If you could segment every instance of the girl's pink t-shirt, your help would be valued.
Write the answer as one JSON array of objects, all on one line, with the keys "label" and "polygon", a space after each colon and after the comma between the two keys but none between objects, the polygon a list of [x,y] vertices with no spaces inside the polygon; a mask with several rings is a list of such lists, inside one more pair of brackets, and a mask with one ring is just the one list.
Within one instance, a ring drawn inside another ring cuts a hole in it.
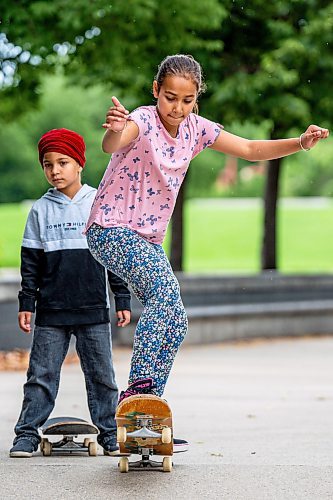
[{"label": "girl's pink t-shirt", "polygon": [[142,106],[133,111],[128,117],[138,125],[139,135],[133,142],[113,154],[98,189],[87,225],[86,230],[94,223],[104,227],[113,227],[118,226],[130,228],[152,243],[158,244],[162,243],[173,211],[179,189],[181,185],[191,160],[204,149],[214,143],[220,133],[222,127],[218,124],[192,113],[179,125],[178,134],[176,138],[171,137],[161,122],[155,106]]}]

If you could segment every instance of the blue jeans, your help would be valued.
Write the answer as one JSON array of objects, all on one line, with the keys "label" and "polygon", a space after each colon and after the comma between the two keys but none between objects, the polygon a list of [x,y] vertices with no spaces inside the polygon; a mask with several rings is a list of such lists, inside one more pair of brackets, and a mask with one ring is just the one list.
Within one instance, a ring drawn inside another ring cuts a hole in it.
[{"label": "blue jeans", "polygon": [[37,430],[48,418],[54,407],[59,385],[61,368],[69,347],[70,340],[72,333],[76,338],[76,348],[84,375],[86,385],[88,404],[92,421],[98,428],[100,432],[97,439],[102,446],[107,444],[114,445],[116,441],[116,429],[115,414],[118,398],[118,393],[113,366],[110,323],[87,325],[59,327],[44,327],[36,326],[34,330],[29,366],[27,374],[27,381],[24,386],[24,398],[21,413],[15,428],[16,437],[14,441],[14,445],[20,438],[29,438],[37,449],[40,437]]}]

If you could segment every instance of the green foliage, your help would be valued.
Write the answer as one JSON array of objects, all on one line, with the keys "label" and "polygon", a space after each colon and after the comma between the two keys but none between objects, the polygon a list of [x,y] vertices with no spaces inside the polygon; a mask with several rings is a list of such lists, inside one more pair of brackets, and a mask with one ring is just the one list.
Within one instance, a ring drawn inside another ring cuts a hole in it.
[{"label": "green foliage", "polygon": [[[192,53],[202,63],[208,82],[208,93],[201,98],[200,109],[204,115],[224,124],[227,130],[251,138],[298,134],[311,121],[330,126],[333,114],[331,91],[333,84],[333,59],[331,54],[333,41],[333,2],[326,0],[280,0],[275,2],[228,0],[207,0],[201,3],[190,0],[165,1],[149,0],[114,0],[108,3],[103,0],[76,0],[33,1],[20,0],[6,3],[1,10],[1,29],[12,43],[41,58],[41,64],[20,63],[20,54],[10,60],[18,64],[14,85],[1,91],[0,112],[3,119],[12,118],[12,124],[0,124],[0,173],[2,185],[0,202],[38,197],[48,186],[37,163],[36,144],[41,134],[49,129],[62,126],[76,130],[86,138],[88,163],[84,173],[84,181],[96,186],[106,166],[107,156],[100,151],[102,132],[100,126],[112,94],[118,94],[130,110],[140,104],[152,102],[151,83],[159,62],[168,54],[178,52]],[[302,154],[286,159],[281,192],[287,195],[331,194],[333,187],[330,172],[331,147],[327,143],[308,155]],[[257,196],[262,194],[262,178],[257,177],[250,181],[240,179],[236,185],[222,191],[215,188],[215,181],[224,166],[225,158],[209,150],[194,160],[190,168],[187,197],[228,196]]]},{"label": "green foliage", "polygon": [[273,137],[278,137],[296,127],[299,131],[312,122],[318,122],[324,126],[332,123],[333,100],[331,98],[331,90],[333,82],[333,61],[332,56],[333,30],[333,2],[325,0],[300,0],[269,2],[258,0],[247,2],[230,0],[221,2],[229,13],[222,23],[217,35],[223,42],[223,49],[219,54],[219,63],[215,62],[210,66],[211,89],[211,99],[206,104],[210,115],[215,119],[220,119],[221,113],[227,123],[237,120],[249,120],[259,124],[265,119],[271,121],[271,132]]},{"label": "green foliage", "polygon": [[[256,197],[261,196],[263,190],[264,176],[245,176],[245,170],[253,165],[243,160],[238,160],[238,175],[235,183],[229,186],[220,186],[218,180],[225,167],[226,161],[226,157],[213,150],[207,149],[199,155],[192,161],[189,169],[186,193],[186,198],[245,197]],[[254,125],[249,122],[239,123],[241,122],[233,122],[227,130],[232,133],[250,138],[262,139],[266,138],[271,123],[267,121],[262,123],[260,127]]]},{"label": "green foliage", "polygon": [[41,97],[38,108],[30,111],[23,115],[15,122],[0,127],[0,148],[2,152],[0,159],[0,174],[2,186],[0,193],[0,202],[20,201],[26,198],[35,199],[41,196],[49,186],[45,178],[38,160],[37,143],[42,134],[51,129],[64,127],[74,130],[83,135],[87,148],[87,162],[83,174],[83,181],[97,187],[106,167],[108,157],[101,149],[101,139],[104,131],[101,126],[105,111],[109,103],[108,94],[99,86],[84,89],[80,87],[68,86],[65,79],[60,76],[45,78],[41,87]]},{"label": "green foliage", "polygon": [[[69,85],[67,79],[60,75],[45,77],[40,86],[40,98],[38,107],[19,117],[15,122],[0,125],[0,174],[2,186],[0,193],[0,202],[20,201],[26,199],[35,199],[41,196],[49,187],[38,161],[37,150],[37,142],[44,132],[53,128],[65,127],[75,130],[84,136],[87,147],[87,163],[83,173],[83,181],[93,186],[97,187],[110,157],[101,151],[101,139],[104,132],[101,126],[105,112],[110,102],[108,91],[101,86],[95,86],[85,89],[79,86]],[[237,161],[239,174],[236,184],[226,187],[218,186],[217,181],[225,166],[226,157],[209,148],[194,159],[189,169],[186,193],[186,198],[231,197],[253,197],[262,196],[264,176],[245,176],[250,164],[242,160]],[[282,178],[281,194],[287,196],[302,196],[317,195],[332,196],[333,187],[331,161],[333,154],[333,145],[328,141],[309,153],[301,153],[286,159],[286,169]],[[266,138],[271,125],[268,120],[258,127],[248,122],[235,122],[226,127],[230,132],[250,138]]]},{"label": "green foliage", "polygon": [[3,90],[0,105],[2,116],[16,116],[37,100],[39,91],[38,84],[43,73],[50,73],[60,65],[74,84],[88,86],[105,83],[109,88],[115,89],[128,107],[152,102],[151,85],[158,64],[167,54],[179,52],[191,53],[200,60],[208,77],[208,97],[202,100],[202,111],[210,118],[229,124],[235,121],[250,121],[259,124],[268,119],[271,124],[268,133],[275,137],[285,135],[292,127],[301,130],[312,121],[328,126],[332,123],[333,103],[331,92],[333,81],[333,59],[331,55],[333,40],[333,2],[326,0],[280,0],[276,2],[229,0],[207,0],[201,3],[190,0],[165,1],[151,0],[114,0],[108,3],[102,0],[68,2],[68,0],[34,1],[20,0],[6,4],[1,13],[3,20],[1,28],[11,42],[43,58],[40,65],[20,64],[20,54],[14,59],[18,65],[15,86]]},{"label": "green foliage", "polygon": [[0,160],[0,170],[1,184],[0,201],[6,202],[22,200],[26,197],[34,197],[39,191],[43,184],[41,167],[39,172],[40,177],[36,176],[34,172],[34,164],[36,164],[36,158],[27,134],[18,124],[12,124],[6,127],[3,124],[0,129],[0,148],[2,152]]},{"label": "green foliage", "polygon": [[326,142],[309,153],[300,153],[299,155],[290,157],[285,160],[285,168],[282,175],[281,184],[281,196],[324,196],[333,197],[333,182],[332,169],[333,147],[332,142]]},{"label": "green foliage", "polygon": [[[12,97],[17,94],[18,88],[26,97],[38,91],[38,79],[45,72],[50,73],[54,67],[62,65],[66,73],[76,85],[92,85],[96,83],[106,83],[111,87],[118,88],[120,97],[130,94],[136,98],[138,103],[151,101],[151,84],[159,62],[168,54],[179,52],[194,52],[206,59],[222,47],[221,41],[208,35],[217,29],[227,12],[218,0],[207,0],[203,2],[194,2],[190,0],[166,1],[150,0],[117,0],[107,3],[103,0],[69,2],[65,0],[41,1],[31,1],[19,0],[14,3],[7,3],[0,15],[3,17],[2,29],[12,43],[26,48],[31,54],[40,56],[43,60],[33,70],[29,64],[20,64],[20,55],[14,59],[18,65],[16,80],[20,87],[5,89],[0,109],[9,113],[20,113],[22,109],[8,105],[8,100],[13,104]],[[37,73],[37,79],[32,76]]]}]

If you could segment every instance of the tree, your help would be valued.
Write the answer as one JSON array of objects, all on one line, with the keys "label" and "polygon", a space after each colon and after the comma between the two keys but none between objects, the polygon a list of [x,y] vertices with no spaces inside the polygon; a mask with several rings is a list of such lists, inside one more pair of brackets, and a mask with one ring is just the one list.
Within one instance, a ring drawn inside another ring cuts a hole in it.
[{"label": "tree", "polygon": [[[3,57],[2,70],[9,66],[16,69],[8,87],[3,90],[0,111],[8,116],[16,117],[26,106],[21,105],[23,100],[35,103],[38,98],[38,88],[41,76],[55,66],[62,65],[66,74],[76,84],[89,86],[97,82],[106,84],[111,88],[116,88],[119,96],[124,97],[126,105],[130,108],[151,100],[151,85],[158,63],[168,54],[180,52],[193,53],[205,62],[222,46],[221,41],[209,34],[219,27],[221,20],[228,14],[218,0],[207,0],[203,3],[190,0],[166,1],[150,0],[115,0],[107,5],[103,0],[69,2],[65,0],[43,1],[18,0],[15,4],[7,4],[2,13],[3,18],[2,29],[7,38],[7,45],[13,41],[12,50],[4,51],[7,58]],[[176,269],[181,268],[182,248],[182,204],[180,210],[177,206],[173,226],[172,261],[177,253]]]},{"label": "tree", "polygon": [[86,156],[87,163],[83,173],[83,181],[97,187],[105,169],[107,158],[99,146],[103,133],[101,125],[100,109],[106,109],[108,102],[108,95],[103,87],[95,85],[86,89],[67,85],[66,79],[60,75],[43,77],[40,86],[41,91],[38,108],[32,109],[21,115],[14,121],[0,125],[0,175],[1,181],[0,202],[18,202],[24,199],[35,199],[41,196],[49,186],[44,176],[38,160],[37,147],[37,142],[42,134],[51,129],[65,127],[75,130],[84,136],[87,148]]},{"label": "tree", "polygon": [[[125,100],[125,104],[130,108],[151,98],[151,82],[158,63],[167,53],[184,52],[191,53],[200,60],[208,77],[209,92],[200,105],[206,116],[226,124],[236,120],[271,121],[271,138],[300,133],[311,120],[327,126],[331,121],[333,102],[330,98],[333,74],[331,48],[333,40],[332,21],[333,2],[325,0],[281,0],[275,2],[228,0],[207,0],[203,3],[184,0],[159,2],[155,0],[115,0],[107,5],[104,0],[70,2],[66,0],[42,1],[19,0],[2,8],[2,29],[9,41],[14,43],[12,53],[7,51],[7,59],[2,57],[2,70],[11,63],[13,84],[1,92],[0,109],[2,115],[14,117],[26,107],[28,100],[37,102],[40,76],[60,64],[75,84],[90,85],[94,82],[105,82]],[[265,218],[262,269],[276,269],[275,246],[276,209],[281,161],[269,162],[265,199]],[[15,47],[22,47],[23,52],[30,54],[27,64],[21,63],[22,52],[14,56]],[[173,221],[176,229],[182,209],[177,207]]]},{"label": "tree", "polygon": [[[219,55],[219,62],[215,61],[211,66],[211,99],[205,102],[212,118],[219,120],[222,112],[226,124],[236,119],[243,120],[251,119],[255,124],[270,119],[272,139],[304,131],[304,127],[312,122],[328,127],[332,121],[333,102],[330,97],[333,80],[333,61],[331,55],[333,39],[332,23],[333,19],[333,2],[321,0],[297,0],[273,2],[264,2],[257,0],[248,3],[235,1],[221,2],[230,14],[224,19],[217,37],[223,40],[223,49]],[[276,269],[276,210],[282,158],[269,162],[264,198],[265,208],[264,230],[262,248],[262,269]]]},{"label": "tree", "polygon": [[23,111],[12,97],[30,100],[38,98],[38,87],[41,75],[60,65],[64,67],[65,73],[76,84],[90,86],[97,83],[105,83],[111,88],[116,88],[120,96],[126,98],[128,106],[148,101],[152,98],[151,91],[152,82],[158,64],[167,54],[179,52],[199,52],[207,59],[221,47],[221,42],[208,36],[211,31],[217,29],[226,12],[218,0],[207,0],[203,3],[186,0],[171,1],[145,0],[114,0],[108,3],[103,0],[78,0],[72,3],[66,0],[42,1],[19,0],[14,3],[7,3],[1,12],[2,20],[1,28],[8,41],[0,45],[3,60],[1,67],[2,71],[9,67],[16,70],[10,81],[11,85],[3,89],[0,109],[8,114]]}]

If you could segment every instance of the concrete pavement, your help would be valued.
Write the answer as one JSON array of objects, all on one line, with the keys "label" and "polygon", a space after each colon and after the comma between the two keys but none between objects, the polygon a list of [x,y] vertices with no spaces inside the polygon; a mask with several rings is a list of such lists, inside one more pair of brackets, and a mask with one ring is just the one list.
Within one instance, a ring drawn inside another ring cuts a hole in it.
[{"label": "concrete pavement", "polygon": [[[333,499],[333,337],[309,337],[307,338],[257,341],[200,346],[184,346],[178,355],[165,395],[174,410],[175,436],[187,438],[191,444],[189,453],[173,455],[174,469],[170,474],[156,471],[131,471],[127,474],[118,473],[117,459],[100,455],[96,457],[42,457],[39,453],[31,459],[10,459],[7,454],[13,438],[13,428],[20,408],[25,372],[0,372],[0,498],[13,499],[145,499],[155,500],[180,499],[275,500],[303,499],[326,500]],[[53,415],[70,414],[89,419],[85,396],[84,380],[78,365],[64,366],[59,396]],[[129,366],[130,349],[118,348],[113,352],[119,387],[125,386]]]}]

